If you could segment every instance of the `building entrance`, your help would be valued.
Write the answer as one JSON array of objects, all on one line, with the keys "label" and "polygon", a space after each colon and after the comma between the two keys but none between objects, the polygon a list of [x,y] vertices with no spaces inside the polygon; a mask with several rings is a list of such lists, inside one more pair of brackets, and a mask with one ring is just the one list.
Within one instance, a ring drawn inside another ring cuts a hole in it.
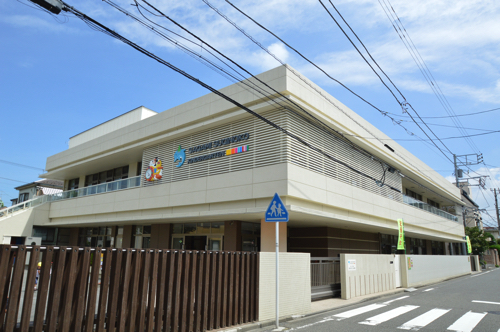
[{"label": "building entrance", "polygon": [[206,250],[207,236],[185,236],[185,250]]}]

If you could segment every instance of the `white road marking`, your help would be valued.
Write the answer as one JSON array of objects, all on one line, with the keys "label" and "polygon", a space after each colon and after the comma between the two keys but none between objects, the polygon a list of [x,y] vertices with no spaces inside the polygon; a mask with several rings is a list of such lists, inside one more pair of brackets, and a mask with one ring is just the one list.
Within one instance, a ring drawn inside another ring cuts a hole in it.
[{"label": "white road marking", "polygon": [[422,292],[427,292],[435,289],[433,288],[429,288],[431,289],[427,289]]},{"label": "white road marking", "polygon": [[406,306],[402,306],[389,311],[369,318],[362,322],[359,322],[359,324],[370,325],[374,326],[394,318],[405,313],[406,313],[419,307],[420,306],[407,305]]},{"label": "white road marking", "polygon": [[477,274],[473,276],[470,277],[475,277],[484,275],[491,272],[492,271],[488,271],[486,272],[482,272],[484,273]]},{"label": "white road marking", "polygon": [[353,317],[367,312],[381,308],[387,306],[383,304],[372,304],[367,306],[366,306],[347,311],[336,315],[331,316],[331,318],[335,318],[337,320],[342,320],[344,319]]},{"label": "white road marking", "polygon": [[410,296],[405,296],[398,298],[388,301],[382,303],[386,305],[391,303],[392,302],[407,298]]},{"label": "white road marking", "polygon": [[472,302],[478,303],[482,303],[491,304],[500,305],[500,302],[493,302],[485,301],[473,300]]},{"label": "white road marking", "polygon": [[399,329],[416,331],[421,328],[426,326],[438,318],[450,311],[452,309],[433,309],[407,322],[398,328]]},{"label": "white road marking", "polygon": [[487,313],[476,313],[469,311],[461,317],[450,326],[449,326],[447,330],[449,331],[464,332],[468,332],[472,331],[477,324],[485,317]]}]

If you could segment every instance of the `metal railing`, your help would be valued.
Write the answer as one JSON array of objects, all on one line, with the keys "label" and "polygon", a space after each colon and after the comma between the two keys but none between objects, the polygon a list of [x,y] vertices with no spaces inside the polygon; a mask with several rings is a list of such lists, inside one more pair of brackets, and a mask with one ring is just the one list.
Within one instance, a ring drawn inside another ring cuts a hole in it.
[{"label": "metal railing", "polygon": [[453,221],[458,222],[458,217],[445,211],[413,198],[409,196],[403,195],[403,199],[404,203],[432,213],[448,219]]},{"label": "metal railing", "polygon": [[40,196],[24,202],[17,204],[6,209],[0,210],[0,218],[14,215],[17,212],[21,212],[43,204],[47,202],[51,202],[61,200],[92,195],[138,187],[141,185],[141,176],[137,176],[129,178],[118,180],[101,184],[86,187],[62,192],[54,194]]},{"label": "metal railing", "polygon": [[137,176],[131,178],[123,179],[105,183],[95,185],[72,190],[62,192],[57,194],[51,195],[53,197],[52,201],[80,197],[97,194],[138,187],[141,185],[141,176]]}]

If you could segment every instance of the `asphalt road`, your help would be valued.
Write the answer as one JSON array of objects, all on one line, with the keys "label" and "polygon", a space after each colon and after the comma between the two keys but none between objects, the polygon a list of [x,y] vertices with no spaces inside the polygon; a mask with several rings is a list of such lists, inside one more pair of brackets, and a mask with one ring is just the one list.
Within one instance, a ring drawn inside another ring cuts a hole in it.
[{"label": "asphalt road", "polygon": [[[486,332],[500,332],[500,269],[495,269],[487,272],[459,278],[422,288],[410,293],[403,293],[360,303],[355,305],[292,321],[280,323],[280,326],[287,327],[289,331],[313,332],[376,331],[463,331]],[[254,331],[272,331],[274,327],[269,327]]]}]

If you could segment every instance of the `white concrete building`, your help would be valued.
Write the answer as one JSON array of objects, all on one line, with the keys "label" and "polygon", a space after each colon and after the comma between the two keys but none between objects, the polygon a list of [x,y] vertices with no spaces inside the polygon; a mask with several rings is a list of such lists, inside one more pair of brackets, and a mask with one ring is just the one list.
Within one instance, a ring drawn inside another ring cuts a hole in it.
[{"label": "white concrete building", "polygon": [[[398,218],[405,219],[406,251],[413,254],[459,254],[464,233],[460,190],[449,182],[387,136],[292,68],[281,66],[257,76],[296,104],[292,106],[268,91],[270,97],[281,102],[280,107],[242,85],[234,84],[220,91],[325,152],[333,158],[326,157],[243,110],[212,93],[160,113],[141,107],[71,138],[68,149],[48,158],[44,178],[65,180],[65,193],[47,198],[45,203],[30,207],[32,218],[27,218],[26,212],[6,213],[0,220],[2,236],[45,236],[44,243],[137,247],[274,251],[274,224],[263,222],[264,214],[274,193],[278,193],[289,211],[290,222],[280,224],[281,251],[308,252],[317,257],[336,257],[341,253],[390,253],[395,251]],[[322,121],[323,126],[306,114],[304,110]],[[17,226],[4,228],[6,222]],[[457,214],[445,213],[444,208]]]}]

